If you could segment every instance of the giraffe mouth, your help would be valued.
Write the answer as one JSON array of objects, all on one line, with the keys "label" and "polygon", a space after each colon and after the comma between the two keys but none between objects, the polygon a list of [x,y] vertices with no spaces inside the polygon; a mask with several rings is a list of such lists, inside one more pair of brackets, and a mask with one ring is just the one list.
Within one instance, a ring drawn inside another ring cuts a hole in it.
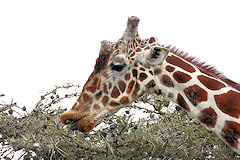
[{"label": "giraffe mouth", "polygon": [[69,125],[70,123],[70,128],[69,126],[70,130],[74,130],[72,131],[77,130],[78,130],[77,126],[79,121],[80,121],[80,119],[78,120],[66,120],[70,122]]},{"label": "giraffe mouth", "polygon": [[70,129],[74,131],[75,130],[77,130],[81,132],[90,132],[95,126],[95,122],[96,122],[93,116],[87,116],[85,117],[84,117],[80,119],[75,120],[71,119],[67,119],[65,122],[65,124],[70,124]]}]

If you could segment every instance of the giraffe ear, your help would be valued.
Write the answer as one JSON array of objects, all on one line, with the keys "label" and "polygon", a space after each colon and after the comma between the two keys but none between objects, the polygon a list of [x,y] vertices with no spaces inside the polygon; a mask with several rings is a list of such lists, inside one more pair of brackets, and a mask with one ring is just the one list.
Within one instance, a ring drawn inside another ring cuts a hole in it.
[{"label": "giraffe ear", "polygon": [[163,62],[167,56],[169,52],[169,50],[163,47],[159,46],[154,46],[145,54],[144,58],[145,56],[145,63],[149,65],[154,64],[159,64]]}]

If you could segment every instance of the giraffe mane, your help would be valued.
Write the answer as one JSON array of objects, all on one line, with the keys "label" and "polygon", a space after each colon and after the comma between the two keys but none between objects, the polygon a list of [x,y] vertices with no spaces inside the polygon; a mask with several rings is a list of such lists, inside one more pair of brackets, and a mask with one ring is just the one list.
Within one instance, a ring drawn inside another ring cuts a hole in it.
[{"label": "giraffe mane", "polygon": [[194,65],[199,68],[201,72],[210,76],[214,78],[219,79],[226,83],[227,84],[231,87],[237,89],[239,92],[240,90],[240,83],[237,83],[228,78],[220,71],[215,67],[206,63],[201,61],[197,58],[184,51],[179,50],[178,48],[174,46],[172,48],[172,45],[167,45],[169,46],[161,45],[164,47],[168,48],[170,52],[182,58],[188,62]]}]

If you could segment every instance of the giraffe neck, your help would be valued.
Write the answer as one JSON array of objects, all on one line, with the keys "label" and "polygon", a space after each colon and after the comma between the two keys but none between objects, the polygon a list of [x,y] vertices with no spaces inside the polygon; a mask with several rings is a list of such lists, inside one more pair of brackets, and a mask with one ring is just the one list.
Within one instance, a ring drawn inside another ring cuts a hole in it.
[{"label": "giraffe neck", "polygon": [[[165,61],[160,65],[161,73],[157,75],[155,80],[157,84],[161,90],[164,96],[168,97],[177,103],[192,115],[198,119],[206,126],[208,127],[238,153],[240,153],[240,145],[238,141],[240,137],[240,91],[235,88],[237,87],[232,87],[223,80],[216,78],[209,73],[205,70],[195,65],[182,57],[178,55],[170,52]],[[160,66],[154,66],[155,71]]]}]

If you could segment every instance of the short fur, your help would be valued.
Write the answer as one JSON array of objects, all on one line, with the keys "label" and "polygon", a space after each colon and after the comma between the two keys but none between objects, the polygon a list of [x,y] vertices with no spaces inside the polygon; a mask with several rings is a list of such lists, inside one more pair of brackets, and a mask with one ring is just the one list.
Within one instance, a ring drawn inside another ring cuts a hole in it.
[{"label": "short fur", "polygon": [[189,62],[193,64],[200,69],[200,70],[208,75],[221,80],[230,86],[234,88],[239,91],[240,91],[240,84],[233,81],[228,78],[221,72],[217,70],[214,66],[206,64],[206,62],[202,62],[195,57],[190,55],[187,53],[183,51],[181,51],[177,48],[174,46],[173,48],[171,45],[167,46],[161,45],[169,49],[171,53],[175,54],[180,57]]}]

